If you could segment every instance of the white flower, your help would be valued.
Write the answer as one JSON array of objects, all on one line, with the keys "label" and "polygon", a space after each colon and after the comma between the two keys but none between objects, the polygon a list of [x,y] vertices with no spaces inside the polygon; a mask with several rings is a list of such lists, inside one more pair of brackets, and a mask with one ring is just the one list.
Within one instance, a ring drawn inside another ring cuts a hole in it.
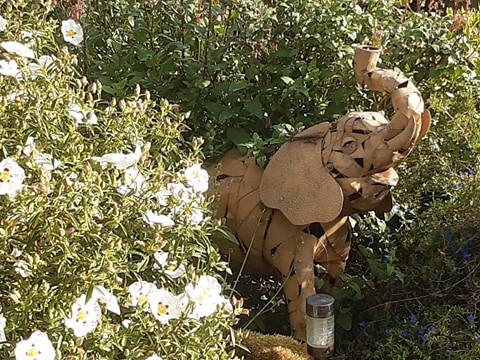
[{"label": "white flower", "polygon": [[202,221],[204,217],[203,212],[199,209],[193,209],[189,215],[188,214],[188,219],[194,224],[200,224]]},{"label": "white flower", "polygon": [[96,299],[91,298],[87,303],[86,301],[86,295],[83,294],[76,300],[72,306],[72,313],[71,318],[65,319],[65,325],[73,330],[76,337],[83,337],[88,333],[93,331],[96,327],[101,317],[101,310],[99,305]]},{"label": "white flower", "polygon": [[31,334],[29,339],[20,341],[15,348],[15,360],[54,360],[56,356],[55,350],[47,334],[41,331],[36,331]]},{"label": "white flower", "polygon": [[185,204],[189,203],[191,200],[191,194],[188,188],[186,188],[183,184],[177,183],[171,183],[167,185],[167,189],[166,190],[170,192],[171,196]]},{"label": "white flower", "polygon": [[131,320],[127,319],[126,319],[122,321],[122,325],[126,328],[128,328],[132,322]]},{"label": "white flower", "polygon": [[121,153],[109,153],[104,155],[100,157],[92,157],[91,159],[100,163],[103,169],[109,163],[113,164],[116,168],[120,170],[125,169],[138,163],[141,158],[142,152],[140,143],[137,143],[135,151],[132,153],[125,154]]},{"label": "white flower", "polygon": [[33,155],[33,160],[35,164],[41,168],[42,168],[47,171],[51,171],[55,169],[61,165],[61,161],[52,157],[52,155],[44,153],[36,152]]},{"label": "white flower", "polygon": [[22,255],[23,252],[17,248],[15,246],[10,254],[12,256],[16,258]]},{"label": "white flower", "polygon": [[90,109],[84,110],[82,108],[79,104],[73,103],[72,102],[69,106],[68,111],[70,115],[71,116],[76,120],[77,124],[81,124],[85,123],[89,124],[94,125],[98,123],[98,119],[94,111]]},{"label": "white flower", "polygon": [[148,210],[144,215],[142,219],[150,225],[159,224],[164,227],[167,227],[175,225],[175,223],[171,217],[166,215],[157,214],[152,211]]},{"label": "white flower", "polygon": [[145,359],[146,360],[163,360],[163,358],[155,354]]},{"label": "white flower", "polygon": [[72,19],[67,19],[69,20],[62,21],[61,30],[62,33],[65,41],[70,43],[76,46],[80,44],[83,40],[83,30],[80,24],[76,22],[76,21]]},{"label": "white flower", "polygon": [[14,41],[6,41],[1,43],[0,42],[0,46],[4,48],[7,52],[13,54],[23,57],[33,59],[35,58],[35,54],[33,50],[30,49],[30,47],[24,44]]},{"label": "white flower", "polygon": [[10,91],[7,95],[6,97],[7,101],[12,102],[16,102],[17,100],[20,102],[25,102],[28,98],[28,97],[25,91],[18,91],[20,92],[14,91]]},{"label": "white flower", "polygon": [[129,290],[131,298],[131,304],[134,306],[141,305],[145,305],[148,299],[149,294],[157,290],[157,288],[155,284],[145,281],[138,281],[133,283],[129,286]]},{"label": "white flower", "polygon": [[1,75],[14,77],[18,79],[21,79],[23,75],[22,76],[22,72],[18,69],[18,65],[16,61],[14,60],[10,60],[8,61],[4,60],[0,60],[0,73]]},{"label": "white flower", "polygon": [[122,314],[121,313],[117,297],[114,295],[104,287],[100,285],[94,288],[92,295],[92,299],[105,303],[106,309],[118,315]]},{"label": "white flower", "polygon": [[6,318],[2,315],[4,314],[0,314],[0,342],[5,342],[6,340],[5,332],[4,332],[6,325]]},{"label": "white flower", "polygon": [[208,190],[208,185],[209,178],[208,174],[206,170],[202,169],[200,164],[195,164],[185,170],[185,175],[187,182],[192,188],[194,192],[198,192],[202,193]]},{"label": "white flower", "polygon": [[29,265],[25,261],[19,260],[19,261],[15,263],[15,266],[14,271],[24,278],[25,278],[32,275],[32,272]]},{"label": "white flower", "polygon": [[174,279],[178,278],[184,275],[186,271],[184,264],[177,265],[177,261],[168,261],[168,253],[166,252],[159,251],[153,254],[155,260],[157,264],[154,267],[158,268],[159,266],[165,274]]},{"label": "white flower", "polygon": [[0,195],[8,195],[11,199],[15,196],[17,191],[21,189],[23,181],[25,177],[24,171],[15,161],[10,158],[7,158],[0,162]]},{"label": "white flower", "polygon": [[52,155],[44,153],[41,153],[36,150],[33,137],[27,137],[26,145],[23,149],[23,153],[27,156],[32,156],[34,163],[41,168],[47,171],[51,171],[60,166],[61,165],[61,161],[57,159],[54,159]]},{"label": "white flower", "polygon": [[[169,202],[169,198],[173,198],[176,202],[180,202],[180,207],[177,206],[179,210],[183,210],[183,206],[192,202],[193,198],[193,194],[191,190],[184,185],[180,183],[169,183],[166,187],[158,191],[155,196],[160,205],[166,206]],[[196,193],[197,197],[201,197],[201,195]]]},{"label": "white flower", "polygon": [[148,295],[148,300],[150,307],[152,313],[157,320],[164,324],[168,323],[172,319],[179,319],[182,310],[181,297],[176,296],[164,289],[156,289],[156,291],[152,292]]},{"label": "white flower", "polygon": [[28,65],[30,68],[32,73],[30,78],[34,79],[39,75],[43,73],[46,73],[49,69],[53,67],[54,61],[52,57],[47,55],[42,55],[35,61],[37,62],[33,62]]},{"label": "white flower", "polygon": [[0,32],[2,32],[7,29],[8,23],[5,18],[3,18],[0,14]]},{"label": "white flower", "polygon": [[189,316],[197,319],[211,315],[216,311],[218,305],[224,303],[225,299],[221,294],[221,286],[216,278],[208,275],[202,275],[199,279],[197,285],[187,284],[185,291],[188,297],[194,304],[192,311]]},{"label": "white flower", "polygon": [[117,189],[120,194],[125,195],[131,191],[135,191],[135,195],[139,196],[141,192],[145,187],[145,182],[146,178],[140,173],[139,169],[135,166],[130,166],[132,167],[127,168],[125,172],[124,179],[124,184],[120,183]]}]

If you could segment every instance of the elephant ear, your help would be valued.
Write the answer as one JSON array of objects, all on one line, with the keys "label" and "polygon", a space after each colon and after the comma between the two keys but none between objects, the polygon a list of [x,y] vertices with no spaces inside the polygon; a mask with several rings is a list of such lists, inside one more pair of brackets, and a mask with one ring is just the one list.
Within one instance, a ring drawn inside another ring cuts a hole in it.
[{"label": "elephant ear", "polygon": [[273,156],[265,170],[260,187],[260,198],[266,206],[280,210],[293,225],[304,225],[319,222],[330,222],[337,218],[342,211],[344,200],[342,189],[325,167],[322,160],[322,154],[324,138],[329,132],[329,123],[322,123],[304,131],[282,146]]}]

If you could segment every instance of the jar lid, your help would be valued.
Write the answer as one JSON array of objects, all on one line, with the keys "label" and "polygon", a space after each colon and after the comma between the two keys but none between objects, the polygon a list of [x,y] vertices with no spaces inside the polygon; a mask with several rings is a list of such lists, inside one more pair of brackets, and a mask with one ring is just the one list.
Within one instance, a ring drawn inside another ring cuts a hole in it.
[{"label": "jar lid", "polygon": [[333,297],[327,294],[315,294],[315,295],[308,297],[306,301],[306,312],[308,316],[316,318],[323,318],[333,316],[334,310],[334,301],[335,301]]}]

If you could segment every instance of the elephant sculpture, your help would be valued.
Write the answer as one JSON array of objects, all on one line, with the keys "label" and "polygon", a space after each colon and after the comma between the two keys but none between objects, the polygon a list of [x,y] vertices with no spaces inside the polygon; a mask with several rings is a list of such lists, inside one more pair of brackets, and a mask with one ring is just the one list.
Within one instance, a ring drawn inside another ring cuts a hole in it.
[{"label": "elephant sculpture", "polygon": [[323,292],[331,289],[336,279],[344,270],[351,244],[351,230],[348,219],[349,214],[374,210],[382,212],[389,211],[392,205],[390,190],[398,181],[398,175],[394,169],[408,154],[429,129],[431,120],[420,93],[411,81],[401,73],[375,67],[382,49],[370,46],[360,46],[355,50],[353,66],[356,82],[375,91],[390,93],[394,111],[391,122],[378,112],[350,112],[334,122],[322,122],[301,132],[282,145],[269,161],[265,169],[258,167],[253,157],[231,149],[210,172],[216,180],[219,203],[217,217],[226,219],[226,227],[239,241],[239,245],[224,239],[219,241],[221,252],[228,255],[233,267],[241,268],[247,272],[260,275],[276,274],[281,277],[285,296],[287,300],[292,336],[300,340],[305,340],[305,320],[306,298],[315,294],[315,264],[321,264],[325,269]]}]

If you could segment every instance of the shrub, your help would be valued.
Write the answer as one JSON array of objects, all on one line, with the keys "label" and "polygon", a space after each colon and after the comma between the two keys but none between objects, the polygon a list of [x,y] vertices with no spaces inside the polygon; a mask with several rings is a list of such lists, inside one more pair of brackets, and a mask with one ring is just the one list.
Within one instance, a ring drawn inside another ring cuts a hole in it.
[{"label": "shrub", "polygon": [[164,100],[152,101],[148,92],[137,91],[121,100],[102,100],[102,83],[88,81],[78,75],[77,56],[83,45],[72,45],[80,32],[77,24],[70,22],[61,27],[61,19],[56,19],[48,2],[17,1],[7,3],[2,9],[2,24],[8,23],[0,34],[1,41],[0,138],[0,265],[0,358],[5,359],[95,359],[158,359],[155,354],[164,359],[232,359],[234,339],[230,328],[236,321],[236,310],[222,293],[221,280],[217,274],[227,268],[209,241],[218,224],[212,219],[211,198],[205,195],[207,176],[201,165],[201,137],[188,142],[183,139],[186,115]]}]

